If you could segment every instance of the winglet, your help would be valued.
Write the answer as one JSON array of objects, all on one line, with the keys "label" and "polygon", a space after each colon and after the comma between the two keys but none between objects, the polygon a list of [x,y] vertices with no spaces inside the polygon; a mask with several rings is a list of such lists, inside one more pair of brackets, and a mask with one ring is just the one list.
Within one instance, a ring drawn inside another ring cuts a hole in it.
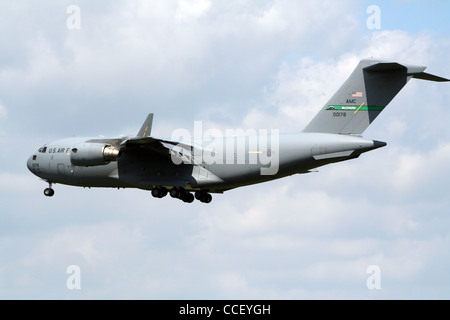
[{"label": "winglet", "polygon": [[150,113],[147,117],[145,121],[142,126],[137,135],[137,137],[148,137],[151,135],[151,131],[153,118],[153,113]]}]

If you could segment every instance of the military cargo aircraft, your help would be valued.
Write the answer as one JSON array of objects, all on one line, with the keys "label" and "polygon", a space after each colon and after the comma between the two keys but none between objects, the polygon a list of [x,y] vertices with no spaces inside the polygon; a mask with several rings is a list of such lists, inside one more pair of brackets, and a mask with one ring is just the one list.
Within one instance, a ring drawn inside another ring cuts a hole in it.
[{"label": "military cargo aircraft", "polygon": [[217,136],[207,139],[163,139],[154,137],[151,133],[153,114],[149,114],[136,136],[130,137],[97,138],[93,137],[84,138],[76,137],[57,140],[40,147],[27,161],[27,166],[32,173],[46,181],[50,186],[43,191],[46,197],[54,196],[53,184],[64,184],[73,186],[92,187],[137,188],[151,191],[152,197],[161,198],[167,195],[189,203],[196,199],[204,203],[212,202],[212,193],[222,193],[231,189],[281,178],[291,175],[307,173],[316,168],[329,164],[357,158],[363,153],[385,146],[385,142],[363,138],[362,134],[411,78],[441,82],[450,80],[423,72],[427,67],[375,59],[363,59],[359,63],[346,81],[305,128],[301,133],[280,134],[276,131],[247,135]]}]

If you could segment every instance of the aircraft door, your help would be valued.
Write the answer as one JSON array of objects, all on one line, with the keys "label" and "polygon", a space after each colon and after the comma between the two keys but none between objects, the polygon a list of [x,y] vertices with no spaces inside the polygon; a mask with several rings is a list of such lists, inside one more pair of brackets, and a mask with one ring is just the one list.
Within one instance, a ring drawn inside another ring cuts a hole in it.
[{"label": "aircraft door", "polygon": [[57,172],[58,176],[64,176],[65,174],[65,164],[62,163],[58,163],[57,166]]}]

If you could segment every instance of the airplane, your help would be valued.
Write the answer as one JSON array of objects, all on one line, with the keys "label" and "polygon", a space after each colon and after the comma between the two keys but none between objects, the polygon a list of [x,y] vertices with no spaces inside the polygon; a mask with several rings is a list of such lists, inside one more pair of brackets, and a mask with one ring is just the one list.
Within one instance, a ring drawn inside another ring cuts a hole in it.
[{"label": "airplane", "polygon": [[426,67],[370,58],[361,60],[347,80],[301,132],[280,134],[276,131],[244,135],[219,136],[205,139],[204,135],[196,139],[188,136],[182,139],[161,139],[151,135],[153,113],[149,114],[136,136],[107,138],[87,137],[72,137],[51,142],[38,149],[27,161],[27,168],[50,185],[43,191],[46,197],[54,196],[53,184],[64,184],[74,186],[87,187],[136,188],[151,191],[152,197],[161,198],[168,194],[190,204],[196,199],[203,203],[211,203],[212,195],[240,187],[260,183],[293,175],[308,173],[321,166],[357,158],[363,153],[386,146],[385,142],[363,138],[362,134],[411,78],[441,82],[450,80],[424,72]]}]

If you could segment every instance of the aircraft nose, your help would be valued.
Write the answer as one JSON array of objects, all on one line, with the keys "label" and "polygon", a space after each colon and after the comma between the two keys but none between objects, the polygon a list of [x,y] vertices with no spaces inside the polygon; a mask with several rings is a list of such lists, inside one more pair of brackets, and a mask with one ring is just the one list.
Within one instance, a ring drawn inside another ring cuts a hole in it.
[{"label": "aircraft nose", "polygon": [[27,167],[30,171],[32,173],[37,176],[42,178],[43,171],[40,165],[42,165],[39,160],[39,158],[37,154],[34,154],[30,156],[27,161]]},{"label": "aircraft nose", "polygon": [[39,164],[36,160],[37,155],[35,154],[34,154],[30,156],[27,161],[27,167],[31,172],[32,173],[36,175],[40,172],[39,168]]},{"label": "aircraft nose", "polygon": [[32,159],[32,156],[30,156],[27,161],[27,168],[31,171],[33,170],[31,169],[32,167],[31,163]]}]

